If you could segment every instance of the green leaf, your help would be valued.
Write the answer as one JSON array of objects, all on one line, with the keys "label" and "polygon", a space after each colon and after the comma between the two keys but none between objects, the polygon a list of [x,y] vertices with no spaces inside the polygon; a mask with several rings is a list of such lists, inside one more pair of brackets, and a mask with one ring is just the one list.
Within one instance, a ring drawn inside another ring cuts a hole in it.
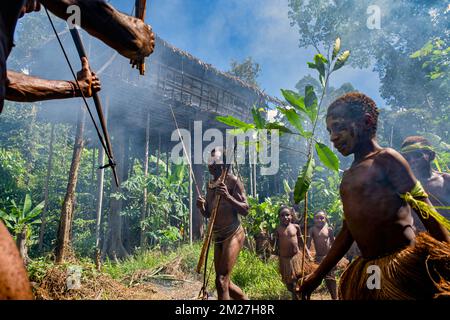
[{"label": "green leaf", "polygon": [[348,50],[346,51],[344,51],[338,58],[334,66],[333,71],[335,71],[339,69],[344,66],[350,55],[350,51]]},{"label": "green leaf", "polygon": [[310,131],[304,131],[299,134],[306,139],[308,139],[312,137],[313,135],[314,134]]},{"label": "green leaf", "polygon": [[312,62],[307,62],[308,67],[312,69],[316,69],[317,71],[317,66]]},{"label": "green leaf", "polygon": [[223,116],[218,116],[217,115],[216,120],[229,126],[239,128],[244,130],[245,131],[250,130],[248,129],[253,129],[256,127],[252,124],[249,124],[242,121],[232,116],[229,115],[225,117]]},{"label": "green leaf", "polygon": [[266,120],[262,117],[260,112],[255,105],[253,108],[251,110],[254,122],[256,129],[263,129],[265,126]]},{"label": "green leaf", "polygon": [[314,162],[314,158],[311,156],[305,165],[302,170],[302,172],[298,177],[295,185],[294,194],[294,200],[297,204],[302,200],[303,200],[311,184],[314,168],[315,163]]},{"label": "green leaf", "polygon": [[337,38],[336,38],[333,50],[332,56],[332,60],[334,60],[337,56],[340,50],[341,46],[341,41],[339,37]]},{"label": "green leaf", "polygon": [[305,100],[304,98],[305,103],[305,107],[307,111],[307,113],[312,123],[315,119],[317,115],[317,110],[318,100],[316,95],[314,91],[314,87],[310,85],[309,85],[305,87]]},{"label": "green leaf", "polygon": [[326,85],[325,81],[325,77],[321,75],[319,76],[320,84],[321,84],[324,89]]},{"label": "green leaf", "polygon": [[289,194],[292,190],[289,185],[288,181],[285,178],[283,181],[283,185],[285,193]]},{"label": "green leaf", "polygon": [[26,217],[28,221],[31,220],[36,217],[40,214],[44,207],[45,202],[43,201],[37,205],[28,213]]},{"label": "green leaf", "polygon": [[321,162],[328,168],[332,170],[337,171],[339,170],[339,159],[328,146],[319,142],[316,142],[315,147],[318,156]]},{"label": "green leaf", "polygon": [[293,134],[293,132],[282,123],[278,122],[272,122],[270,123],[266,123],[265,128],[268,130],[278,130],[280,131],[280,135],[283,133],[288,133]]},{"label": "green leaf", "polygon": [[305,107],[304,98],[297,93],[293,91],[289,90],[285,90],[281,89],[281,91],[284,97],[288,103],[296,109],[305,113],[307,112]]},{"label": "green leaf", "polygon": [[304,128],[303,130],[302,122],[300,117],[294,109],[285,109],[287,108],[278,107],[277,109],[284,115],[289,122],[300,134],[304,133]]},{"label": "green leaf", "polygon": [[27,214],[31,209],[32,202],[31,201],[31,196],[28,194],[26,194],[25,198],[22,212],[21,216],[22,218],[26,216]]},{"label": "green leaf", "polygon": [[314,60],[316,68],[321,76],[325,76],[325,64],[329,63],[328,62],[328,60],[321,54],[317,54],[314,56]]}]

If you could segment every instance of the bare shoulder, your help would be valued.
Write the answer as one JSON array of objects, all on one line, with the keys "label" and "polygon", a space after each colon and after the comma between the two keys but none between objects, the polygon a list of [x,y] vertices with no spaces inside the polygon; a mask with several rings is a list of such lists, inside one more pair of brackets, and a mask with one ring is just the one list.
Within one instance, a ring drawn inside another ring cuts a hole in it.
[{"label": "bare shoulder", "polygon": [[406,159],[397,151],[391,148],[383,148],[375,157],[376,161],[384,164],[389,165],[394,164],[404,166],[408,166]]},{"label": "bare shoulder", "polygon": [[450,174],[448,173],[440,173],[440,174],[443,179],[444,183],[444,187],[449,193],[450,191]]},{"label": "bare shoulder", "polygon": [[386,177],[392,184],[396,190],[400,193],[404,193],[410,191],[414,186],[417,180],[414,175],[408,163],[404,157],[397,151],[391,148],[384,148],[375,157],[374,161],[383,171]]}]

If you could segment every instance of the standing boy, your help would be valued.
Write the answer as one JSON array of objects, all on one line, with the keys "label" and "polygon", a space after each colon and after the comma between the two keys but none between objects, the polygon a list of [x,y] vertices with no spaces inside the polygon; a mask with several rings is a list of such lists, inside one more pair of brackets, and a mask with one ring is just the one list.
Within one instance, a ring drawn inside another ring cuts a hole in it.
[{"label": "standing boy", "polygon": [[[307,241],[307,246],[309,250],[311,247],[311,242],[314,241],[314,247],[316,252],[315,257],[315,262],[320,264],[325,257],[328,253],[334,241],[334,236],[333,229],[329,226],[326,213],[323,211],[317,211],[314,216],[314,224],[312,228],[310,228]],[[330,294],[332,299],[335,300],[337,299],[337,287],[335,273],[336,268],[334,267],[327,275],[325,278],[325,283]]]},{"label": "standing boy", "polygon": [[[283,205],[279,210],[278,214],[279,214],[280,223],[275,232],[276,246],[276,250],[279,257],[279,269],[283,282],[287,288],[293,295],[293,299],[296,300],[295,289],[297,282],[302,275],[302,250],[304,243],[301,231],[299,225],[292,223],[293,217],[293,209]],[[309,261],[310,255],[308,250],[306,255],[305,264],[305,275],[310,274],[313,270],[313,264]]]},{"label": "standing boy", "polygon": [[[326,121],[331,140],[337,150],[344,156],[354,154],[354,160],[350,168],[344,173],[340,188],[340,192],[344,211],[344,219],[341,230],[337,236],[330,250],[316,271],[307,278],[299,290],[306,299],[351,247],[355,240],[362,254],[346,270],[340,279],[339,296],[343,299],[429,299],[439,296],[450,295],[450,238],[447,230],[436,220],[437,214],[405,159],[393,149],[379,147],[376,138],[378,110],[373,100],[361,93],[349,93],[334,101],[328,108]],[[410,208],[421,211],[420,218],[430,234],[422,233],[416,236],[413,230],[413,220]]]}]

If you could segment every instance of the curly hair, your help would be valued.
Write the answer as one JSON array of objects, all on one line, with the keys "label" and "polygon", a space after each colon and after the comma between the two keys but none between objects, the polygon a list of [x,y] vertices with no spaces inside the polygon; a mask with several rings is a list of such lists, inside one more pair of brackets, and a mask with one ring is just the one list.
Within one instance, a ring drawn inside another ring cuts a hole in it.
[{"label": "curly hair", "polygon": [[288,210],[290,213],[290,214],[294,216],[294,211],[292,207],[286,205],[282,205],[282,207],[281,205],[278,211],[278,215],[280,215],[280,214],[283,210],[288,209]]},{"label": "curly hair", "polygon": [[335,110],[340,107],[343,112],[342,115],[349,119],[354,120],[361,120],[365,114],[369,114],[373,119],[373,124],[371,128],[371,133],[372,137],[376,135],[379,111],[379,110],[373,100],[365,94],[357,92],[352,92],[344,95],[338,98],[329,105],[327,113],[327,117]]},{"label": "curly hair", "polygon": [[429,147],[433,146],[431,144],[425,137],[421,136],[410,136],[406,138],[405,139],[400,147],[403,148],[407,146],[415,144],[419,144],[425,146],[429,146]]}]

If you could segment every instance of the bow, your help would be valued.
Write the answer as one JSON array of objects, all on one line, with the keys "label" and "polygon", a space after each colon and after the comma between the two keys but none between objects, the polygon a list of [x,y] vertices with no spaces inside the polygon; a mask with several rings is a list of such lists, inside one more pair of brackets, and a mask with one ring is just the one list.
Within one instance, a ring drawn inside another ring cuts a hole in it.
[{"label": "bow", "polygon": [[[135,0],[135,17],[142,20],[143,21],[145,20],[146,8],[146,0]],[[139,70],[141,76],[145,74],[145,59],[143,56],[142,58],[134,60],[130,60],[130,64],[132,65],[132,68],[135,68]]]},{"label": "bow", "polygon": [[[108,159],[108,164],[100,166],[100,170],[111,166],[116,186],[119,187],[119,182],[116,170],[116,164],[114,160],[111,144],[101,103],[101,101],[97,92],[93,92],[93,98],[99,120],[101,125],[102,133],[100,131],[91,111],[77,78],[73,68],[69,60],[66,52],[47,9],[45,8],[46,13],[60,46],[74,78],[78,90],[80,90],[83,101],[87,109],[94,126],[99,139],[104,149]],[[70,32],[78,52],[80,59],[85,58],[87,59],[87,55],[77,28],[74,26],[70,26]]]}]

